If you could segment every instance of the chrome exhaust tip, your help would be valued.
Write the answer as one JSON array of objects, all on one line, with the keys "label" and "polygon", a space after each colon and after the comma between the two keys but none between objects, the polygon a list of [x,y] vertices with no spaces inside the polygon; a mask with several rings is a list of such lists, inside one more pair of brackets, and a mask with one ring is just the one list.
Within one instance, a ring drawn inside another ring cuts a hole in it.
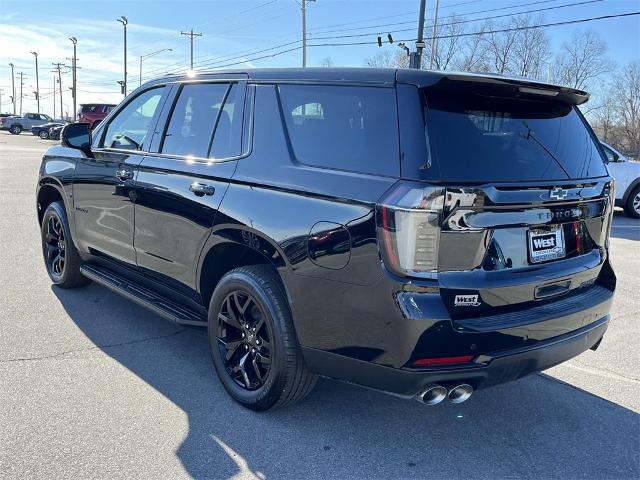
[{"label": "chrome exhaust tip", "polygon": [[447,396],[447,391],[445,387],[437,385],[435,385],[426,389],[423,393],[418,396],[418,400],[422,403],[429,405],[435,405],[443,401]]},{"label": "chrome exhaust tip", "polygon": [[462,403],[469,399],[473,392],[473,387],[467,384],[461,384],[451,389],[448,394],[448,398],[452,403],[457,404]]}]

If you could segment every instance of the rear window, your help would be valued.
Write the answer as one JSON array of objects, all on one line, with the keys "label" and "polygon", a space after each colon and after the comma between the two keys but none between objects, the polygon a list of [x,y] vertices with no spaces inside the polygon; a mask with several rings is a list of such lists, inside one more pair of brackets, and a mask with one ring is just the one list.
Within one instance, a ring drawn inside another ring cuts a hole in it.
[{"label": "rear window", "polygon": [[279,89],[283,112],[288,132],[296,159],[300,162],[320,167],[392,176],[399,175],[399,158],[398,135],[395,90],[389,88],[312,85],[281,85]]},{"label": "rear window", "polygon": [[590,133],[582,119],[573,106],[559,102],[495,97],[433,91],[426,93],[428,136],[434,158],[432,168],[437,168],[443,181],[464,182],[537,181],[574,179],[598,177],[607,175],[602,157]]},{"label": "rear window", "polygon": [[100,105],[83,105],[81,108],[81,113],[91,113],[102,112],[102,106]]}]

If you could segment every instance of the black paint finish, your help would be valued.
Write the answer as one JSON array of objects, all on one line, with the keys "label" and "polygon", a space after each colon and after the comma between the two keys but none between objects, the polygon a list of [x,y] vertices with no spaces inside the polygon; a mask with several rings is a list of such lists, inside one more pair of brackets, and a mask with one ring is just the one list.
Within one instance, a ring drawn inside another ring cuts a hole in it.
[{"label": "black paint finish", "polygon": [[[430,161],[417,89],[442,80],[438,73],[314,69],[301,71],[220,72],[194,79],[166,78],[155,83],[167,85],[148,150],[128,152],[97,148],[96,139],[120,110],[118,106],[95,131],[91,155],[65,147],[54,146],[44,156],[38,186],[38,206],[57,193],[65,202],[76,246],[86,263],[108,268],[138,284],[202,314],[206,310],[212,289],[224,270],[253,261],[268,264],[278,271],[289,299],[298,338],[310,366],[319,373],[412,397],[432,381],[466,381],[476,387],[510,380],[584,350],[600,340],[605,329],[616,280],[608,261],[608,232],[612,206],[608,190],[610,179],[559,182],[570,193],[562,203],[546,198],[551,184],[446,185],[437,279],[399,277],[388,271],[381,259],[376,228],[376,204],[401,178],[315,167],[298,163],[293,155],[278,101],[277,83],[321,83],[396,87],[400,150],[398,158],[402,178],[427,178]],[[247,81],[242,156],[233,159],[183,158],[157,153],[178,84],[184,81]],[[567,240],[572,242],[563,261],[532,265],[527,262],[525,240],[529,226],[565,225]],[[481,360],[465,367],[413,368],[418,358],[472,355]],[[560,353],[537,347],[568,334],[572,339]],[[456,294],[479,295],[480,307],[455,307]],[[538,299],[535,292],[553,292],[544,286],[561,281],[568,287],[557,297]],[[491,371],[491,361],[515,351],[513,362],[504,360]],[[570,333],[586,328],[580,341]],[[529,363],[518,370],[518,357]],[[130,94],[135,96],[154,82]],[[581,307],[580,298],[591,299]]]}]

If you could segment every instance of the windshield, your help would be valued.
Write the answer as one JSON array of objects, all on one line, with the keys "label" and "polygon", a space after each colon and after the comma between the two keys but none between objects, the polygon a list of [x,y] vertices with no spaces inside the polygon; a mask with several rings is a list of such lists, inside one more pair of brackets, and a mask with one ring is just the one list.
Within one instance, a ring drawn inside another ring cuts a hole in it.
[{"label": "windshield", "polygon": [[509,98],[437,91],[426,93],[427,115],[427,130],[434,160],[432,168],[438,168],[441,178],[448,181],[470,182],[491,182],[563,180],[599,177],[608,175],[601,154],[584,122],[573,106],[555,101],[532,99]]}]

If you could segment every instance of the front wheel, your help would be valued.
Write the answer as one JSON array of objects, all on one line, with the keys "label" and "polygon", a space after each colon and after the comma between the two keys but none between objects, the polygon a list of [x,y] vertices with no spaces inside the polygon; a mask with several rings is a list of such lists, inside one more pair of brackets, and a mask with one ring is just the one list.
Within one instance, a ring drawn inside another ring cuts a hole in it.
[{"label": "front wheel", "polygon": [[40,138],[45,140],[49,138],[49,134],[46,130],[42,130],[39,132],[39,136]]},{"label": "front wheel", "polygon": [[64,206],[61,202],[53,202],[47,207],[42,220],[41,232],[43,256],[48,274],[54,284],[63,288],[76,288],[86,284],[90,281],[80,273],[81,260],[72,240],[66,213]]},{"label": "front wheel", "polygon": [[630,216],[634,218],[640,218],[640,185],[636,186],[629,196],[626,203],[625,208],[626,213]]},{"label": "front wheel", "polygon": [[208,317],[208,334],[210,350],[215,370],[222,384],[231,397],[244,406],[253,410],[266,410],[292,404],[304,398],[314,386],[317,377],[306,369],[295,333],[288,303],[280,279],[272,268],[262,265],[237,268],[229,272],[221,279],[214,292],[210,303]]}]

